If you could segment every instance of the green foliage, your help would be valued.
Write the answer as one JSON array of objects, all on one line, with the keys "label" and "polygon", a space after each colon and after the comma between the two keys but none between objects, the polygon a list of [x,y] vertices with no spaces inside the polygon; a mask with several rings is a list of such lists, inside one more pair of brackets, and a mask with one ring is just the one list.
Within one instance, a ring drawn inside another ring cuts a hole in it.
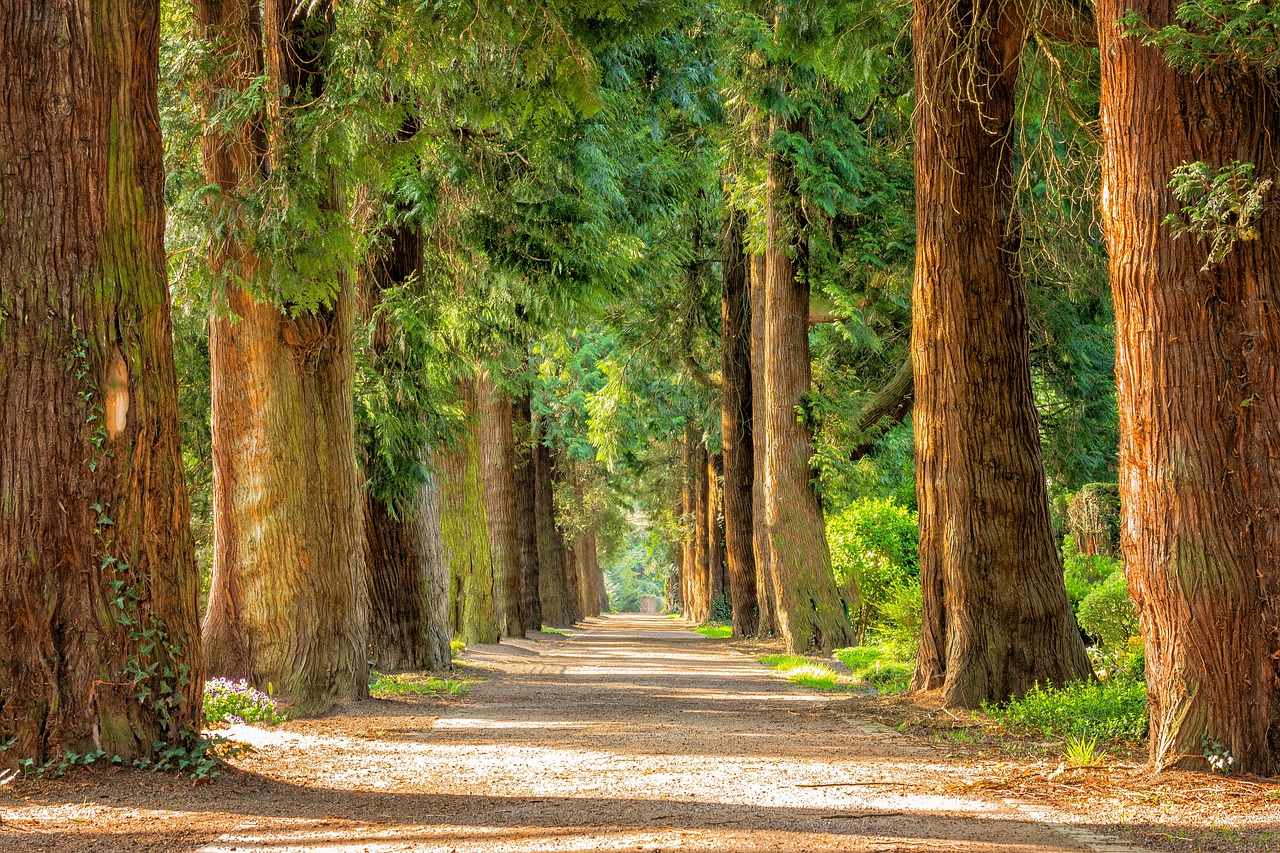
[{"label": "green foliage", "polygon": [[1102,648],[1112,651],[1122,651],[1128,647],[1129,640],[1137,634],[1139,626],[1133,601],[1129,595],[1124,571],[1118,568],[1091,590],[1080,603],[1077,616],[1081,628],[1097,640]]},{"label": "green foliage", "polygon": [[405,695],[435,695],[439,694],[466,695],[470,689],[470,682],[464,679],[443,679],[423,673],[406,673],[389,675],[374,671],[370,675],[370,695],[375,698],[388,699]]},{"label": "green foliage", "polygon": [[280,713],[273,699],[267,694],[252,688],[243,678],[236,682],[221,678],[216,678],[206,682],[204,694],[204,719],[206,723],[225,723],[229,724],[262,723],[273,725],[284,721],[286,717]]},{"label": "green foliage", "polygon": [[1273,183],[1271,179],[1257,179],[1253,178],[1254,164],[1235,161],[1216,169],[1206,163],[1198,161],[1175,167],[1168,186],[1182,205],[1182,216],[1170,214],[1162,223],[1172,228],[1175,237],[1190,233],[1199,242],[1210,241],[1209,257],[1200,269],[1205,272],[1214,264],[1222,262],[1238,243],[1259,239],[1259,232],[1256,221],[1262,214],[1267,194]]},{"label": "green foliage", "polygon": [[982,709],[1000,724],[1051,737],[1088,737],[1103,742],[1120,741],[1129,742],[1138,741],[1146,736],[1148,720],[1146,686],[1142,681],[1118,678],[1107,681],[1087,681],[1073,682],[1060,689],[1035,686],[1022,697],[1000,706],[984,705]]},{"label": "green foliage", "polygon": [[856,499],[838,513],[827,518],[827,534],[830,545],[833,570],[839,583],[850,593],[850,599],[857,602],[858,612],[855,621],[860,638],[879,628],[883,617],[883,607],[899,586],[918,579],[918,520],[915,513],[888,499]]},{"label": "green foliage", "polygon": [[914,652],[905,650],[899,643],[888,642],[875,645],[865,645],[834,650],[833,656],[848,668],[855,679],[874,685],[883,695],[905,692],[909,686],[914,669]]},{"label": "green foliage", "polygon": [[1125,36],[1141,38],[1143,44],[1160,48],[1173,69],[1187,73],[1195,73],[1217,66],[1261,71],[1271,76],[1280,65],[1280,7],[1266,0],[1189,0],[1178,5],[1174,14],[1177,23],[1156,29],[1145,23],[1136,12],[1131,11],[1119,21],[1125,28]]}]

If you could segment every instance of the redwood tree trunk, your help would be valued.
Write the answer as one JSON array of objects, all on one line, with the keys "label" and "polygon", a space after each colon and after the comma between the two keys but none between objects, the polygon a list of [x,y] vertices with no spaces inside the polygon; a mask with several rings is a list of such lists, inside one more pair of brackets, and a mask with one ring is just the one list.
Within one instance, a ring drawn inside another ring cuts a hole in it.
[{"label": "redwood tree trunk", "polygon": [[[214,567],[203,632],[210,674],[246,679],[262,689],[271,685],[296,714],[320,713],[336,699],[363,696],[367,691],[367,591],[362,558],[360,484],[355,461],[353,415],[353,282],[343,275],[326,308],[294,314],[229,283],[225,291],[228,313],[218,312],[210,321],[213,457]],[[206,175],[229,199],[262,178],[269,162],[288,163],[279,140],[286,135],[286,108],[297,109],[320,95],[331,9],[322,2],[295,16],[278,0],[265,4],[260,21],[251,5],[196,2],[197,21],[225,47],[218,85],[243,88],[265,71],[273,135],[265,141],[257,121],[246,122],[243,129],[205,136],[203,150]],[[214,269],[267,282],[269,258],[257,258],[229,237],[213,248]],[[337,204],[336,189],[327,201]]]},{"label": "redwood tree trunk", "polygon": [[808,333],[809,285],[805,271],[806,241],[793,231],[801,220],[794,169],[781,155],[771,152],[768,162],[763,361],[764,365],[766,454],[765,496],[770,570],[776,595],[777,630],[792,653],[813,649],[825,651],[853,643],[848,614],[850,607],[835,584],[821,507],[812,482],[815,475],[809,463],[813,453],[811,430],[796,412],[810,389],[811,370]]},{"label": "redwood tree trunk", "polygon": [[476,415],[477,404],[476,379],[467,379],[459,383],[462,403],[468,419],[464,432],[453,445],[437,453],[440,481],[442,539],[445,559],[449,567],[451,616],[454,635],[469,644],[498,642],[499,629],[494,604],[494,575],[485,497],[485,487],[480,458],[479,419]]},{"label": "redwood tree trunk", "polygon": [[516,401],[513,410],[513,430],[516,452],[515,483],[516,492],[517,530],[522,571],[522,602],[521,613],[525,630],[538,631],[542,624],[542,612],[539,591],[539,565],[535,498],[536,494],[533,463],[531,410],[531,400],[527,394]]},{"label": "redwood tree trunk", "polygon": [[0,339],[0,720],[0,744],[17,739],[0,757],[0,768],[27,757],[36,762],[99,748],[125,758],[151,756],[156,742],[176,745],[200,727],[203,671],[196,619],[197,574],[179,441],[177,399],[164,245],[163,157],[157,103],[159,4],[6,2],[0,5]]},{"label": "redwood tree trunk", "polygon": [[543,620],[553,626],[566,627],[573,624],[574,616],[566,580],[567,570],[562,536],[556,524],[552,469],[552,455],[550,449],[543,444],[539,424],[534,424],[533,460],[539,577],[539,593]]},{"label": "redwood tree trunk", "polygon": [[733,636],[743,637],[755,634],[759,623],[753,537],[752,502],[753,466],[752,417],[751,334],[748,294],[748,265],[744,242],[744,213],[731,209],[727,215],[723,245],[723,291],[722,296],[721,373],[724,537],[726,562],[733,616]]},{"label": "redwood tree trunk", "polygon": [[1173,23],[1174,3],[1146,0],[1128,4],[1107,0],[1097,6],[1102,63],[1103,199],[1117,326],[1117,385],[1120,415],[1121,537],[1130,589],[1137,603],[1146,649],[1152,767],[1205,767],[1203,737],[1229,748],[1239,770],[1270,776],[1280,768],[1280,438],[1280,211],[1274,187],[1258,227],[1259,239],[1238,243],[1223,261],[1201,272],[1209,248],[1189,237],[1175,238],[1162,219],[1180,209],[1167,186],[1174,167],[1199,160],[1215,168],[1237,161],[1256,164],[1255,177],[1279,181],[1276,140],[1280,135],[1280,99],[1272,82],[1244,69],[1175,74],[1157,50],[1121,36],[1116,20],[1131,8],[1157,29]]},{"label": "redwood tree trunk", "polygon": [[[945,704],[969,707],[1022,694],[1037,682],[1060,684],[1091,672],[1065,593],[1060,553],[1051,528],[1030,373],[1026,301],[1018,260],[1018,234],[1011,180],[1012,147],[1009,140],[1019,56],[1026,38],[1014,6],[1004,3],[962,8],[939,0],[916,0],[914,25],[918,108],[915,121],[918,235],[913,303],[913,349],[921,575],[924,588],[924,630],[913,682],[914,690],[941,688]],[[976,47],[964,47],[969,32],[983,33]]]},{"label": "redwood tree trunk", "polygon": [[523,568],[518,526],[518,495],[515,478],[516,456],[513,428],[513,408],[510,398],[498,391],[487,370],[479,378],[480,450],[483,462],[485,500],[488,511],[489,533],[493,558],[494,595],[499,634],[505,637],[523,636],[524,630],[521,611]]},{"label": "redwood tree trunk", "polygon": [[757,635],[772,636],[777,632],[776,595],[771,567],[766,507],[765,471],[767,461],[765,419],[767,404],[767,388],[764,379],[765,282],[766,278],[765,258],[764,254],[752,254],[750,261],[750,335],[751,405],[752,409],[751,432],[753,462],[751,491],[752,553],[755,565],[758,614]]}]

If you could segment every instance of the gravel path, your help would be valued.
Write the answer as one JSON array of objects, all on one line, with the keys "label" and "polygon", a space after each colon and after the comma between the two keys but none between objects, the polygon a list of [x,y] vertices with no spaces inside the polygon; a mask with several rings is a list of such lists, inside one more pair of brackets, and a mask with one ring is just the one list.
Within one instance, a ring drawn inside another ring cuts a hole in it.
[{"label": "gravel path", "polygon": [[0,807],[0,850],[157,850],[316,853],[571,851],[956,851],[1019,853],[1101,850],[1000,800],[945,794],[972,771],[937,752],[846,713],[847,699],[795,688],[746,656],[658,616],[622,615],[590,620],[571,637],[548,636],[468,649],[466,659],[495,672],[459,700],[355,702],[324,718],[267,729],[236,727],[231,736],[256,748],[213,784],[195,787],[174,778],[106,770],[25,793],[14,808]]}]

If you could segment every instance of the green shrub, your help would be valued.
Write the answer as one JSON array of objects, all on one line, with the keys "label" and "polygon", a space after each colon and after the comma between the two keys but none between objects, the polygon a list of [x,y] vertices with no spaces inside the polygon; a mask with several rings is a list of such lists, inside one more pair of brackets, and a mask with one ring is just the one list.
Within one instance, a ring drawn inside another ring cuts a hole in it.
[{"label": "green shrub", "polygon": [[856,679],[873,684],[883,694],[904,692],[909,686],[914,667],[914,657],[906,653],[896,644],[887,644],[872,646],[862,646],[838,649],[833,652],[833,656],[847,667]]},{"label": "green shrub", "polygon": [[1118,652],[1126,647],[1130,638],[1137,634],[1139,628],[1134,604],[1128,593],[1126,579],[1123,571],[1116,571],[1092,589],[1079,605],[1077,619],[1082,629],[1097,640],[1101,648]]},{"label": "green shrub", "polygon": [[831,549],[833,570],[838,582],[858,602],[854,620],[860,639],[873,632],[881,618],[885,606],[898,586],[919,576],[917,514],[890,499],[856,499],[828,521],[827,533]]},{"label": "green shrub", "polygon": [[1077,681],[1059,689],[1036,686],[1023,697],[1000,706],[984,705],[983,710],[1003,725],[1055,738],[1088,737],[1103,741],[1139,741],[1147,735],[1147,704],[1145,683],[1125,678],[1115,678],[1109,681]]}]

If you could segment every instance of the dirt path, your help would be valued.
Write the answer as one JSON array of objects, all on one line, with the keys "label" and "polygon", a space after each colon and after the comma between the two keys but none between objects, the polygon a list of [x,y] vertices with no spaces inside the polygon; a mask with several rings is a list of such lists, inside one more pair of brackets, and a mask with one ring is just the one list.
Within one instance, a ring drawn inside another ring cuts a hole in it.
[{"label": "dirt path", "polygon": [[0,850],[163,850],[379,853],[408,850],[495,853],[499,851],[960,851],[1016,853],[1130,849],[1083,842],[999,799],[949,795],[944,790],[970,772],[932,749],[847,715],[842,699],[793,687],[739,652],[694,634],[665,617],[629,615],[592,620],[573,637],[547,637],[469,649],[466,657],[496,671],[463,698],[409,702],[371,700],[342,708],[336,715],[269,729],[237,727],[231,736],[254,744],[255,752],[236,761],[238,769],[202,787],[169,777],[108,770],[25,791],[17,802],[0,800]]}]

